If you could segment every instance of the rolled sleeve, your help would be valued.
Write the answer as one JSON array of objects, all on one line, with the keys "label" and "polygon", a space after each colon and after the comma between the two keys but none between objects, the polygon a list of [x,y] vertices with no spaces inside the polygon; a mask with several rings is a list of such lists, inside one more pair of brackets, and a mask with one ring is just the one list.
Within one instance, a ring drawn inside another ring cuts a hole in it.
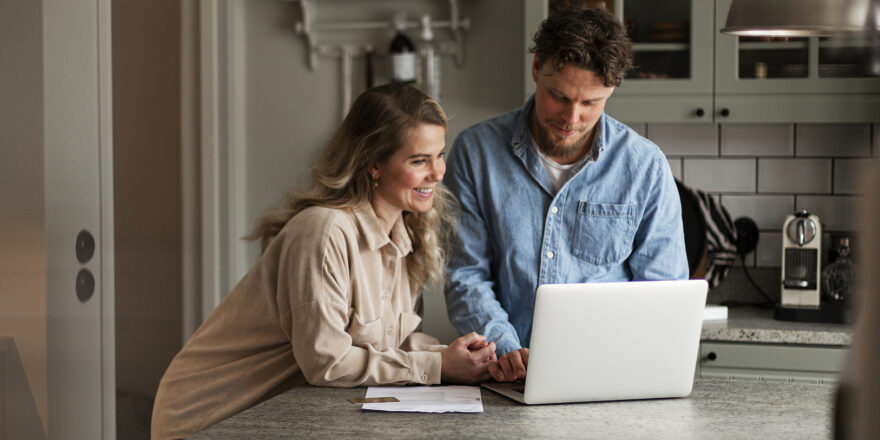
[{"label": "rolled sleeve", "polygon": [[406,351],[434,351],[438,352],[444,350],[447,346],[442,344],[434,337],[424,333],[418,332],[412,332],[403,342],[400,348]]},{"label": "rolled sleeve", "polygon": [[416,383],[428,385],[441,383],[441,376],[442,356],[440,352],[419,351],[417,352],[408,352],[409,355],[412,375],[410,379],[411,383]]}]

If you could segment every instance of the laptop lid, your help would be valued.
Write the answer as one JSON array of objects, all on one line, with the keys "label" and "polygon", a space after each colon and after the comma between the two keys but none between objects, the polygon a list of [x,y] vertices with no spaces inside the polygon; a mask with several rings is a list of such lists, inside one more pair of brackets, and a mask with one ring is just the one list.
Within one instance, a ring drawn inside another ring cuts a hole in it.
[{"label": "laptop lid", "polygon": [[705,280],[683,280],[543,285],[537,289],[528,368],[523,401],[528,404],[681,397],[689,395],[692,388],[708,285]]}]

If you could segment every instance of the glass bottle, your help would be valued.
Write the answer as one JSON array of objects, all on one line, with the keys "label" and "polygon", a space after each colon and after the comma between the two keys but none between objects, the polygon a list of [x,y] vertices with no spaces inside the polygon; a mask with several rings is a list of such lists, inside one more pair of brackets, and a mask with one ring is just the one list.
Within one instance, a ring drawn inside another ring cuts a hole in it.
[{"label": "glass bottle", "polygon": [[431,27],[431,18],[428,14],[421,17],[422,28],[420,46],[421,78],[422,91],[438,102],[440,98],[440,59],[436,49],[433,31]]},{"label": "glass bottle", "polygon": [[405,33],[406,20],[404,16],[396,16],[394,22],[396,32],[395,36],[391,42],[389,50],[390,66],[390,78],[392,82],[412,83],[416,83],[416,60],[415,45]]},{"label": "glass bottle", "polygon": [[826,297],[831,300],[838,301],[849,299],[854,277],[854,267],[850,255],[850,242],[848,237],[841,237],[837,247],[838,257],[834,262],[825,267],[822,273]]}]

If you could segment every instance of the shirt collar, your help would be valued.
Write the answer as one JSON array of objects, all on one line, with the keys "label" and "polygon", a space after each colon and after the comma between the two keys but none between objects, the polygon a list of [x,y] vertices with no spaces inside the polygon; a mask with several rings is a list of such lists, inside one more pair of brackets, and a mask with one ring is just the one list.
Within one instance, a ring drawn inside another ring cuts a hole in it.
[{"label": "shirt collar", "polygon": [[521,156],[523,150],[529,147],[531,137],[528,126],[529,116],[534,106],[534,93],[523,107],[515,127],[511,141],[511,146],[514,152],[517,156]]},{"label": "shirt collar", "polygon": [[607,145],[608,145],[607,138],[608,140],[607,129],[607,115],[603,112],[596,124],[595,128],[597,131],[590,154],[591,158],[591,161],[596,161],[599,159],[600,153],[604,152]]},{"label": "shirt collar", "polygon": [[390,238],[385,232],[381,221],[376,215],[370,203],[365,203],[354,208],[353,212],[360,231],[366,242],[369,249],[375,251],[390,243],[398,252],[401,257],[407,255],[412,252],[412,243],[407,230],[403,221],[403,216],[400,215],[392,227]]}]

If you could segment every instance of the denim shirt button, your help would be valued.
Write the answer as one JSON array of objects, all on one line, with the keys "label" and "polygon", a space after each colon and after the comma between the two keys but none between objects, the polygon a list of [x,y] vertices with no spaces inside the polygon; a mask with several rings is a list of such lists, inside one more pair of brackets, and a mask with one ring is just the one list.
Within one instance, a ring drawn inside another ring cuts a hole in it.
[{"label": "denim shirt button", "polygon": [[556,206],[552,206],[554,207],[551,207],[551,213],[556,214],[558,212],[558,208]]},{"label": "denim shirt button", "polygon": [[554,253],[552,251],[548,251],[546,254],[546,255],[548,259],[552,259],[554,257]]}]

